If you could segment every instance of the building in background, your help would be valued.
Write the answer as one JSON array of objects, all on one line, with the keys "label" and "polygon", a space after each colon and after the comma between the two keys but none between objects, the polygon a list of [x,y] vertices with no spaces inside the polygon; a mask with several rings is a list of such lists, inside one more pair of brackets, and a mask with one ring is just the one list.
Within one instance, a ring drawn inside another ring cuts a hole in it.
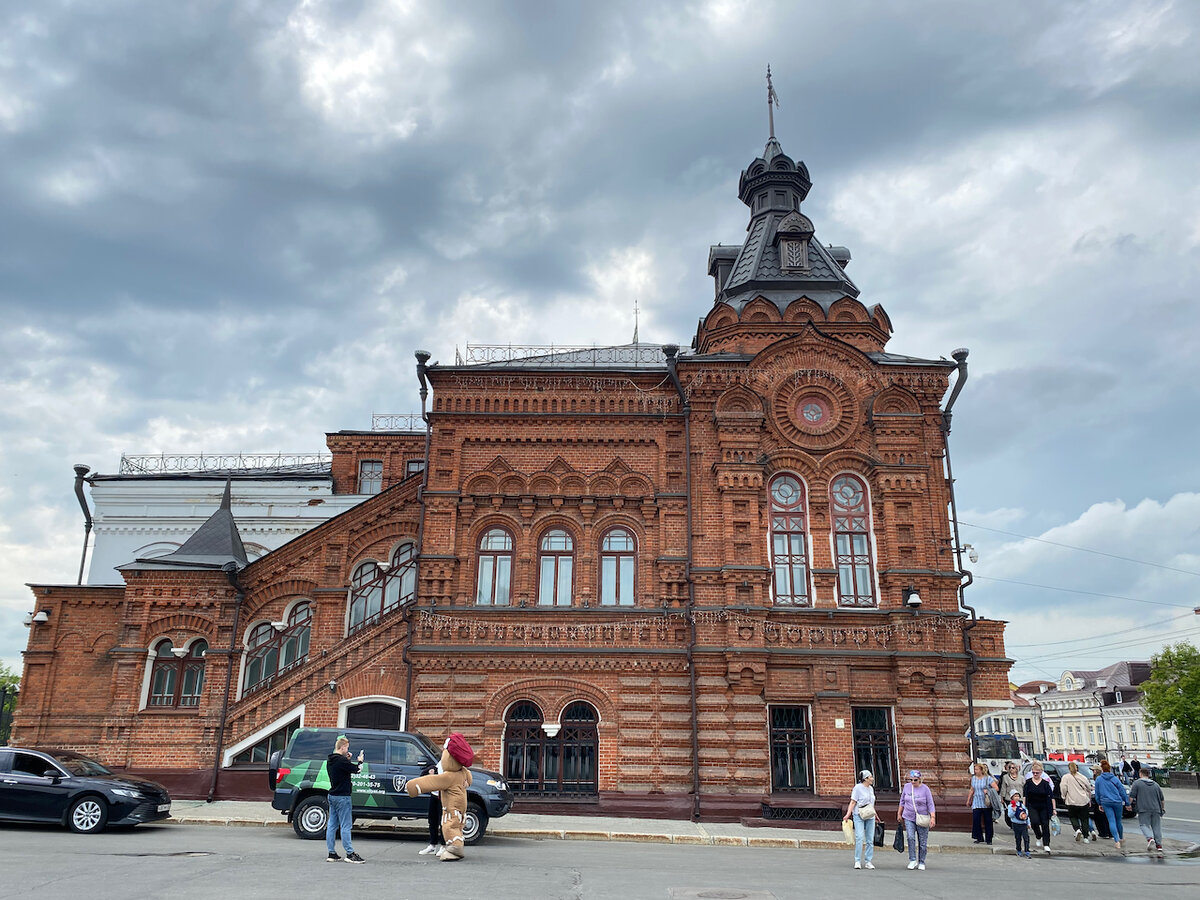
[{"label": "building in background", "polygon": [[979,735],[1010,735],[1015,738],[1020,752],[1031,757],[1043,757],[1044,749],[1040,708],[1025,694],[1026,685],[1020,686],[1009,684],[1009,700],[1001,706],[996,706],[976,718],[976,730]]},{"label": "building in background", "polygon": [[[1138,686],[1150,676],[1151,667],[1148,661],[1122,661],[1099,670],[1065,670],[1054,688],[1039,694],[1035,701],[1042,710],[1048,754],[1062,758],[1080,757],[1090,760],[1106,759],[1117,764],[1123,755],[1160,766],[1164,757],[1158,746],[1164,730],[1147,724]],[[1175,739],[1174,731],[1167,729],[1166,736],[1169,742]]]}]

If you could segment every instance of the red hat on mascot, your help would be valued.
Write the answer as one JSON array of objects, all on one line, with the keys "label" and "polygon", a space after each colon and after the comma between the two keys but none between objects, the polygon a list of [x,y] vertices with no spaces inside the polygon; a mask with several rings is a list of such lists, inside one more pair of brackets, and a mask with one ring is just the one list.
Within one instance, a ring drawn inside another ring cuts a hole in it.
[{"label": "red hat on mascot", "polygon": [[444,746],[448,751],[453,759],[461,765],[468,768],[472,763],[474,758],[474,752],[462,734],[455,732],[450,735]]}]

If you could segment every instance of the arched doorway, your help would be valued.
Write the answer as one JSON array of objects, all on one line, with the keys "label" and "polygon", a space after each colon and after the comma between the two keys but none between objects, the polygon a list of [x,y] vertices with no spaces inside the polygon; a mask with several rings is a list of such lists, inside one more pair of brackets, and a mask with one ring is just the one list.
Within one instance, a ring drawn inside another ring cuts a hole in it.
[{"label": "arched doorway", "polygon": [[545,725],[543,715],[537,704],[526,700],[512,704],[506,716],[505,745],[505,777],[514,793],[523,796],[562,797],[595,797],[598,793],[598,715],[591,705],[582,701],[573,702],[563,711],[561,725]]}]

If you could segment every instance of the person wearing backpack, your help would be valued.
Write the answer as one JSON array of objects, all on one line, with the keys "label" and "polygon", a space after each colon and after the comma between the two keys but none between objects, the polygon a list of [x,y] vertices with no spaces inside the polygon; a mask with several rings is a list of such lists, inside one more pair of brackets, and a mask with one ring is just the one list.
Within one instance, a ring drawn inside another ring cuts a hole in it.
[{"label": "person wearing backpack", "polygon": [[1104,812],[1117,849],[1122,849],[1123,833],[1123,809],[1129,807],[1130,802],[1124,786],[1113,772],[1109,762],[1105,759],[1101,764],[1102,774],[1096,778],[1095,789],[1096,798]]},{"label": "person wearing backpack", "polygon": [[874,835],[876,824],[875,794],[873,788],[873,775],[868,769],[860,771],[860,781],[852,790],[850,801],[843,822],[852,820],[855,838],[854,855],[854,868],[859,869],[864,867],[869,870],[874,869],[873,861]]}]

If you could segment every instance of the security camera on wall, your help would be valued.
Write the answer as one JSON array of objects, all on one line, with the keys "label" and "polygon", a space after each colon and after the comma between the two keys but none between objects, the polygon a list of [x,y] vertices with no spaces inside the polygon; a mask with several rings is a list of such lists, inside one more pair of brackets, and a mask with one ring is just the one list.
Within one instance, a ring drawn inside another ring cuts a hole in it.
[{"label": "security camera on wall", "polygon": [[903,599],[906,606],[915,611],[919,610],[922,603],[922,599],[917,589],[911,587],[904,589]]}]

